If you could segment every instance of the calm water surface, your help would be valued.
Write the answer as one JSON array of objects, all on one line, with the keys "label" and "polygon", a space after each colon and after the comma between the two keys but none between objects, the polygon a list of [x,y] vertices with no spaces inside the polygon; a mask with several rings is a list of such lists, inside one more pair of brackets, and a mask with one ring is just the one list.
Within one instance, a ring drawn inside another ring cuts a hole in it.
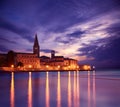
[{"label": "calm water surface", "polygon": [[70,72],[71,71],[67,72],[37,72],[17,73],[0,73],[0,107],[120,107],[120,71],[88,71],[90,72],[85,71],[81,72],[76,71]]}]

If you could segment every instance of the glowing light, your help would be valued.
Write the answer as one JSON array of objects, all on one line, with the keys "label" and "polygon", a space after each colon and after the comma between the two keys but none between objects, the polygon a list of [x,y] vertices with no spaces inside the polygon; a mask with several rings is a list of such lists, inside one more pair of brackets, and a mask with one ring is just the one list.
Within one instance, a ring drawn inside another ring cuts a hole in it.
[{"label": "glowing light", "polygon": [[49,68],[48,64],[47,66],[46,64],[46,68]]},{"label": "glowing light", "polygon": [[93,66],[93,69],[95,69],[95,66]]},{"label": "glowing light", "polygon": [[58,65],[58,68],[60,68],[60,65]]},{"label": "glowing light", "polygon": [[84,65],[83,68],[85,70],[87,70],[87,65]]},{"label": "glowing light", "polygon": [[14,68],[14,65],[12,63],[11,67]]},{"label": "glowing light", "polygon": [[14,88],[14,72],[12,72],[11,81],[10,96],[10,103],[11,107],[15,107],[15,102],[14,101],[15,97],[14,92],[15,91]]},{"label": "glowing light", "polygon": [[32,68],[32,65],[29,65],[29,68]]},{"label": "glowing light", "polygon": [[79,69],[79,66],[77,66],[77,69]]},{"label": "glowing light", "polygon": [[88,65],[88,70],[92,69],[90,68],[92,67]]},{"label": "glowing light", "polygon": [[84,65],[83,68],[85,70],[91,70],[91,66],[87,65]]}]

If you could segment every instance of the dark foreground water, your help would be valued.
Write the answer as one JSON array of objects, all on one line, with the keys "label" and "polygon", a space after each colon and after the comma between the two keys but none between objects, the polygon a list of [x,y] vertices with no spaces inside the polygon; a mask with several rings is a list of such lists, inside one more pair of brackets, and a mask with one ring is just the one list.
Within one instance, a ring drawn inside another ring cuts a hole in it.
[{"label": "dark foreground water", "polygon": [[16,73],[0,73],[0,107],[120,107],[120,71],[91,71],[88,72],[84,71],[79,72],[73,71],[75,72],[36,72]]}]

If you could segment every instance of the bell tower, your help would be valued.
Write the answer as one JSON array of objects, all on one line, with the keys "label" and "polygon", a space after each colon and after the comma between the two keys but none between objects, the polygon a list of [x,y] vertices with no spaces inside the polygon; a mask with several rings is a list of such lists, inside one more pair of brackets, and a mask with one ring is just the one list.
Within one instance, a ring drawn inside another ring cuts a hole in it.
[{"label": "bell tower", "polygon": [[51,58],[54,58],[55,56],[55,51],[53,50],[51,50]]},{"label": "bell tower", "polygon": [[37,35],[36,33],[35,38],[33,48],[33,53],[38,55],[39,58],[39,49],[40,51],[39,46]]}]

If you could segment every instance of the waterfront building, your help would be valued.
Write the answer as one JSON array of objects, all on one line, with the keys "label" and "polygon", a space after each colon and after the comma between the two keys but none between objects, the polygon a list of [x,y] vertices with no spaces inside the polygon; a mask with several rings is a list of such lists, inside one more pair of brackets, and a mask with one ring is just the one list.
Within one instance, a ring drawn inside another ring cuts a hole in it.
[{"label": "waterfront building", "polygon": [[16,53],[15,58],[15,63],[14,64],[18,67],[20,67],[20,63],[22,63],[24,67],[25,68],[29,68],[27,69],[31,68],[35,69],[38,68],[36,69],[40,68],[40,59],[38,58],[38,54],[28,53]]},{"label": "waterfront building", "polygon": [[57,56],[56,57],[55,52],[53,49],[51,52],[51,59],[50,57],[42,56],[40,57],[41,65],[41,69],[52,70],[74,70],[78,69],[78,61],[74,59],[68,58],[64,58],[64,56]]},{"label": "waterfront building", "polygon": [[64,58],[64,69],[66,70],[70,70],[68,69],[72,70],[77,69],[79,68],[78,61],[74,59],[68,58]]},{"label": "waterfront building", "polygon": [[90,67],[86,65],[81,67],[78,65],[78,61],[74,59],[68,58],[63,57],[65,56],[58,56],[56,55],[54,50],[51,50],[51,57],[44,56],[40,56],[40,49],[39,42],[37,37],[37,33],[35,36],[33,47],[33,52],[31,53],[26,53],[10,51],[6,54],[0,54],[0,66],[5,66],[15,68],[19,70],[26,70],[30,69],[35,70],[79,70],[80,68],[82,69],[86,69],[84,70],[90,69]]},{"label": "waterfront building", "polygon": [[37,35],[36,33],[33,47],[33,53],[16,53],[15,58],[15,65],[18,66],[20,66],[17,64],[22,63],[23,63],[24,68],[28,68],[37,69],[39,68],[40,70],[40,64],[39,51],[40,49],[38,40]]},{"label": "waterfront building", "polygon": [[7,58],[6,60],[7,57],[7,54],[4,54],[0,53],[0,67],[6,66],[7,64],[7,60],[6,62]]},{"label": "waterfront building", "polygon": [[21,69],[22,68],[23,70],[28,69],[40,69],[40,65],[39,50],[39,45],[37,37],[37,35],[35,35],[35,38],[33,48],[33,53],[26,53],[18,52],[10,51],[6,54],[3,55],[2,53],[0,56],[0,63],[2,58],[3,59],[4,59],[6,65],[3,66],[7,67],[5,66],[9,67],[13,67]]}]

